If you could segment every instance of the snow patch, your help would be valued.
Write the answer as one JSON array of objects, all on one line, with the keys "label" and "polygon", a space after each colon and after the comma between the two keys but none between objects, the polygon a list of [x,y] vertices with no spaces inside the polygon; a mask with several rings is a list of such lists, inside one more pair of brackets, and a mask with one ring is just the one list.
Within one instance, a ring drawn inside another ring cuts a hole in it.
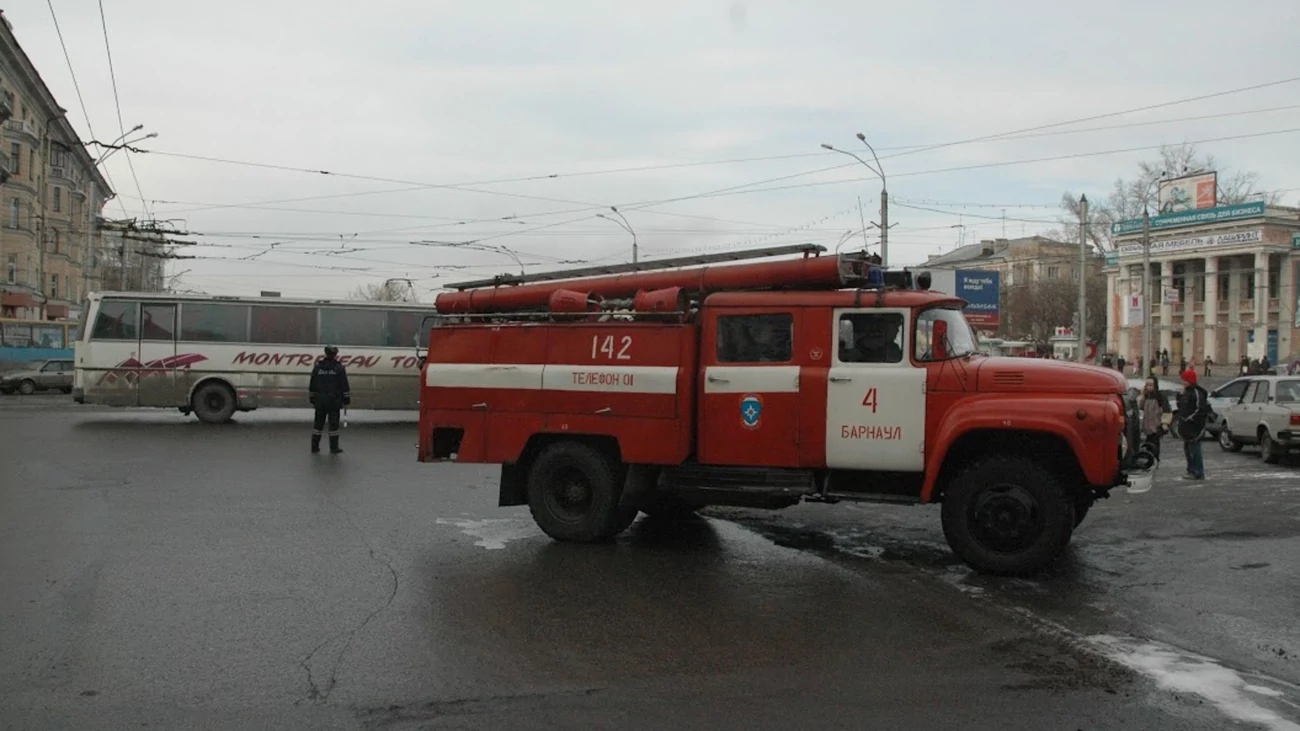
[{"label": "snow patch", "polygon": [[474,545],[490,550],[503,550],[508,542],[534,536],[539,533],[534,526],[524,521],[513,519],[490,519],[476,520],[454,519],[436,519],[438,525],[451,525],[457,527],[465,534],[478,539]]},{"label": "snow patch", "polygon": [[1152,679],[1165,690],[1198,695],[1211,703],[1227,716],[1238,721],[1257,724],[1272,731],[1300,731],[1300,725],[1259,704],[1246,693],[1279,698],[1283,693],[1267,687],[1247,684],[1236,671],[1222,666],[1209,658],[1179,651],[1172,647],[1154,642],[1100,635],[1088,639],[1114,660]]}]

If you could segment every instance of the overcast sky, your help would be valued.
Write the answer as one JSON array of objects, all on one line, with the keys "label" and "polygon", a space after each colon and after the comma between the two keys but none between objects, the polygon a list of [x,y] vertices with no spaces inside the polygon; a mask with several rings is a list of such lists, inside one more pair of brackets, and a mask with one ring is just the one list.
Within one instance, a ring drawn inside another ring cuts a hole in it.
[{"label": "overcast sky", "polygon": [[[361,283],[407,276],[426,300],[439,285],[518,268],[507,254],[410,243],[477,241],[515,251],[531,271],[561,262],[630,260],[631,236],[596,213],[616,204],[638,235],[643,259],[688,252],[810,241],[834,247],[844,232],[859,228],[859,196],[868,222],[877,218],[879,182],[853,159],[818,148],[822,141],[866,154],[853,133],[864,131],[890,176],[891,264],[914,263],[957,244],[963,222],[968,242],[1002,235],[1015,236],[1050,229],[1063,189],[1102,196],[1147,153],[1091,153],[1289,130],[1281,134],[1201,144],[1226,168],[1255,170],[1292,205],[1300,201],[1300,108],[1197,120],[1187,118],[1300,104],[1300,82],[1058,128],[1086,131],[953,146],[900,156],[901,148],[991,135],[1300,76],[1300,2],[1257,0],[1235,6],[1214,3],[890,2],[448,2],[385,0],[350,2],[103,0],[124,123],[159,135],[139,144],[147,150],[381,178],[388,182],[143,154],[133,156],[138,188],[120,152],[106,164],[118,195],[104,213],[172,219],[202,245],[185,252],[204,258],[170,267],[182,287],[219,294],[344,295]],[[120,134],[98,9],[90,0],[53,0],[96,138],[107,142]],[[91,139],[45,0],[15,0],[4,7],[17,37],[83,137]],[[951,168],[1082,154],[1086,157],[955,171]],[[1087,131],[1160,119],[1182,122]]]}]

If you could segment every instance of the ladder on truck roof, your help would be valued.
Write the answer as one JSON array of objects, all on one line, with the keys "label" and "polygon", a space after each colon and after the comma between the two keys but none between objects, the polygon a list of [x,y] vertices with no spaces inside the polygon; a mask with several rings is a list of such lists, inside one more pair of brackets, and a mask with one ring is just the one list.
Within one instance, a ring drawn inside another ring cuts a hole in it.
[{"label": "ladder on truck roof", "polygon": [[447,288],[460,291],[490,287],[572,279],[594,276],[608,275],[705,265],[722,262],[741,261],[752,259],[800,254],[807,256],[825,253],[826,247],[815,244],[790,245],[693,256],[654,260],[647,262],[595,266],[522,275],[504,274],[487,279],[475,280],[450,284]]}]

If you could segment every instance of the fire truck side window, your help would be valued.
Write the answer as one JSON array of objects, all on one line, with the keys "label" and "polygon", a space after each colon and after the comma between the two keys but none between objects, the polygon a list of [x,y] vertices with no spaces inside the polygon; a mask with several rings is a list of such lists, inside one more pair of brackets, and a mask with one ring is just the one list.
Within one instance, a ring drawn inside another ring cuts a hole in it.
[{"label": "fire truck side window", "polygon": [[787,362],[792,359],[793,345],[793,315],[787,313],[723,316],[718,317],[717,360],[721,363],[758,363]]},{"label": "fire truck side window", "polygon": [[856,313],[842,315],[839,321],[838,354],[839,361],[845,363],[897,363],[903,360],[902,342],[903,316],[898,313]]}]

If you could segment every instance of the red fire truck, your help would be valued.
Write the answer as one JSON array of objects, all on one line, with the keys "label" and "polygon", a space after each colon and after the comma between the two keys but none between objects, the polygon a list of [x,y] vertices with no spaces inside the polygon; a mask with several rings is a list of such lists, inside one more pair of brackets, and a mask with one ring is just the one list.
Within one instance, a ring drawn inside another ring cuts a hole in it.
[{"label": "red fire truck", "polygon": [[[976,336],[962,315],[964,300],[928,289],[928,275],[883,270],[864,254],[823,255],[823,248],[805,245],[713,257],[467,282],[436,299],[443,321],[430,336],[420,398],[419,460],[501,464],[499,505],[528,505],[536,522],[553,539],[597,542],[620,534],[641,511],[651,515],[688,512],[710,505],[780,508],[803,502],[941,503],[943,531],[952,549],[977,571],[1019,575],[1039,570],[1058,556],[1092,504],[1116,486],[1150,489],[1151,459],[1139,449],[1137,407],[1121,374],[1104,368],[1054,361],[986,357],[976,353]],[[732,263],[718,261],[793,253],[803,257]]]}]

